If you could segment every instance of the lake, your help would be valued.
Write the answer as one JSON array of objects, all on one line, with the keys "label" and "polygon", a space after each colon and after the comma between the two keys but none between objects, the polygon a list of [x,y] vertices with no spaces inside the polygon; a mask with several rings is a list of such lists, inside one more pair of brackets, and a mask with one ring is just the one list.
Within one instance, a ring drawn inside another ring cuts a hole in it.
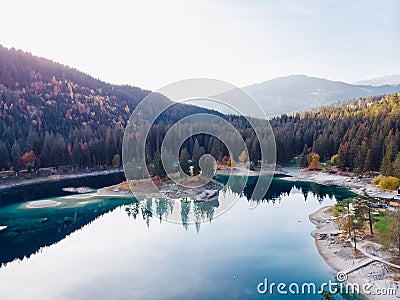
[{"label": "lake", "polygon": [[[312,282],[319,284],[333,280],[335,273],[320,257],[310,233],[314,228],[308,217],[312,212],[352,195],[347,189],[333,186],[324,186],[312,183],[287,181],[283,178],[274,178],[265,199],[252,200],[247,198],[253,186],[250,181],[234,206],[219,217],[213,219],[213,207],[189,203],[179,208],[157,200],[157,208],[152,213],[145,210],[144,205],[154,205],[154,200],[144,204],[134,199],[98,197],[93,194],[72,195],[45,199],[59,206],[43,208],[28,208],[44,202],[24,202],[0,207],[0,226],[8,226],[0,234],[0,299],[271,299],[321,299],[321,295],[259,295],[256,286],[266,278],[271,282],[299,283]],[[183,221],[179,224],[170,223],[159,217],[167,213],[172,209],[181,211]],[[220,200],[238,197],[234,186],[230,186],[224,192],[220,192]],[[192,225],[185,223],[187,216],[197,213],[203,221]],[[224,177],[218,177],[219,181],[224,182]],[[336,299],[344,299],[337,294]]]}]

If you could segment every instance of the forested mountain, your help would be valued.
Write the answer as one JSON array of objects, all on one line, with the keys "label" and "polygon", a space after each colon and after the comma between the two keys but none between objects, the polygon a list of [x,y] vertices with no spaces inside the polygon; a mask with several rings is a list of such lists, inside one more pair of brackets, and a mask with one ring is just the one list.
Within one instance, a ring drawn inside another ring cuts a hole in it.
[{"label": "forested mountain", "polygon": [[[267,117],[271,117],[278,116],[285,113],[292,113],[309,110],[323,106],[347,102],[363,97],[387,94],[392,94],[400,91],[400,83],[396,85],[374,86],[370,85],[350,84],[302,75],[289,75],[291,76],[282,77],[244,87],[242,89],[249,93],[259,104]],[[233,114],[235,111],[226,106],[216,103],[211,103],[207,101],[198,101],[196,104],[219,111],[225,114]],[[239,108],[241,104],[238,99],[235,104],[235,90],[223,93],[222,98],[227,98],[231,99],[230,103],[234,108]],[[254,114],[253,117],[259,117]]]},{"label": "forested mountain", "polygon": [[[70,165],[78,167],[86,167],[109,166],[120,162],[123,134],[129,116],[140,100],[150,92],[135,87],[111,85],[95,79],[74,69],[12,49],[0,48],[0,170],[19,170],[25,168]],[[277,154],[277,162],[283,164],[287,163],[295,156],[299,156],[303,166],[307,165],[307,158],[310,153],[317,153],[322,161],[331,161],[342,169],[348,169],[360,173],[366,171],[380,171],[384,174],[400,176],[400,94],[362,98],[351,103],[324,107],[311,111],[289,115],[285,114],[270,120],[276,138]],[[225,116],[214,111],[189,105],[175,104],[159,118],[151,129],[146,145],[149,153],[145,160],[153,167],[154,173],[163,174],[160,165],[160,143],[171,125],[187,115],[205,112],[218,115],[233,124],[240,132],[249,150],[250,160],[255,166],[260,158],[260,146],[254,131],[245,117],[230,115]],[[184,144],[180,154],[182,164],[186,164],[190,158],[196,164],[202,153],[210,153],[222,163],[227,163],[230,154],[218,138],[201,134],[189,138]],[[291,91],[293,98],[298,88],[300,100],[305,87],[300,84]],[[266,128],[265,121],[253,120],[258,128]],[[160,95],[155,101],[171,101]],[[199,127],[204,125],[194,124]]]},{"label": "forested mountain", "polygon": [[382,94],[391,94],[396,92],[400,92],[400,86],[386,86],[378,87],[366,85],[352,85],[346,83],[301,75],[292,75],[290,76],[278,78],[242,88],[256,99],[264,110],[267,116],[274,116],[286,113],[291,113],[299,111],[303,111],[322,106],[336,103],[341,101]]},{"label": "forested mountain", "polygon": [[306,112],[301,114],[285,115],[275,118],[271,122],[277,142],[278,162],[287,162],[294,156],[299,155],[304,167],[307,163],[307,155],[311,152],[315,152],[320,156],[322,161],[330,161],[342,169],[348,169],[360,173],[367,171],[380,171],[385,175],[394,175],[400,178],[400,93],[389,96],[363,98],[348,104],[320,108],[312,112]]},{"label": "forested mountain", "polygon": [[[0,170],[12,168],[16,170],[30,166],[52,166],[71,165],[81,167],[89,167],[103,165],[110,165],[114,156],[121,153],[121,146],[125,124],[134,108],[149,92],[136,87],[112,85],[93,78],[88,75],[66,66],[13,49],[8,49],[0,46]],[[193,112],[208,112],[210,111],[192,106],[178,104],[166,112],[160,120],[168,124]],[[157,101],[171,101],[161,95]]]}]

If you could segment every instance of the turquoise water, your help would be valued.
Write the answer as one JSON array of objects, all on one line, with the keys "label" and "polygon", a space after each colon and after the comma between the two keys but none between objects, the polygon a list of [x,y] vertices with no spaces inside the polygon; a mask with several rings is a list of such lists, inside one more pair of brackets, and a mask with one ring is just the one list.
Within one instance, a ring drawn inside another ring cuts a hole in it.
[{"label": "turquoise water", "polygon": [[[309,222],[308,215],[320,208],[351,195],[346,189],[301,182],[291,182],[278,178],[273,181],[266,199],[255,201],[257,205],[249,205],[250,200],[246,196],[252,188],[251,181],[235,205],[223,215],[213,219],[212,207],[197,207],[192,203],[185,210],[158,202],[154,215],[146,211],[135,199],[102,198],[91,195],[82,195],[47,199],[61,203],[56,207],[27,209],[28,202],[0,207],[0,226],[8,226],[6,230],[0,232],[0,293],[1,299],[271,299],[321,299],[321,295],[259,295],[256,286],[266,278],[271,282],[312,282],[320,284],[334,278],[335,272],[329,268],[318,254],[311,233],[315,226]],[[170,209],[180,209],[184,220],[184,215],[199,212],[205,222],[194,225],[170,223],[160,219],[157,214],[167,214]],[[228,199],[237,197],[233,186],[220,194],[220,198]]]}]

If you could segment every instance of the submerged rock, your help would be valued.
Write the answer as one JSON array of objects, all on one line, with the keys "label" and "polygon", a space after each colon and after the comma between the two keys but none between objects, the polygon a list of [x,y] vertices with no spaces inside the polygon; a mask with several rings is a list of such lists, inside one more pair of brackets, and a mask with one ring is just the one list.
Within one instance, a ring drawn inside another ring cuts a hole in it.
[{"label": "submerged rock", "polygon": [[197,197],[197,201],[208,201],[213,200],[218,197],[219,191],[217,190],[204,190],[204,191],[200,193]]}]

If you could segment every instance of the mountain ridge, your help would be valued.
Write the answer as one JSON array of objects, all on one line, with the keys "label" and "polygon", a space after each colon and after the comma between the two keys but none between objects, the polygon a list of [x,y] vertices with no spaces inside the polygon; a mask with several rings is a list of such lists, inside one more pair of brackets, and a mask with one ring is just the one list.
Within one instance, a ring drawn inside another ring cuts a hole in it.
[{"label": "mountain ridge", "polygon": [[268,116],[279,115],[285,113],[290,113],[307,110],[321,106],[333,104],[343,101],[356,99],[360,97],[364,97],[383,94],[392,94],[400,91],[400,85],[396,86],[388,86],[378,87],[366,85],[354,85],[340,81],[336,81],[328,80],[323,78],[313,77],[301,74],[302,75],[291,75],[277,78],[244,87],[242,88],[257,100]]},{"label": "mountain ridge", "polygon": [[[82,72],[44,58],[37,57],[23,51],[0,46],[0,170],[12,168],[17,171],[22,167],[37,165],[42,167],[68,165],[83,167],[110,166],[114,157],[121,156],[124,129],[132,112],[140,101],[151,92],[140,88],[126,85],[113,85],[94,78]],[[188,105],[174,103],[166,97],[160,94],[154,99],[154,105],[170,103],[174,106],[167,109],[159,119],[160,123],[171,124],[188,115],[197,112],[215,113],[209,110]]]},{"label": "mountain ridge", "polygon": [[357,85],[364,85],[379,86],[383,86],[387,85],[391,86],[395,86],[400,84],[400,75],[396,74],[389,74],[381,76],[380,76],[369,79],[360,80],[352,83],[352,84]]}]

